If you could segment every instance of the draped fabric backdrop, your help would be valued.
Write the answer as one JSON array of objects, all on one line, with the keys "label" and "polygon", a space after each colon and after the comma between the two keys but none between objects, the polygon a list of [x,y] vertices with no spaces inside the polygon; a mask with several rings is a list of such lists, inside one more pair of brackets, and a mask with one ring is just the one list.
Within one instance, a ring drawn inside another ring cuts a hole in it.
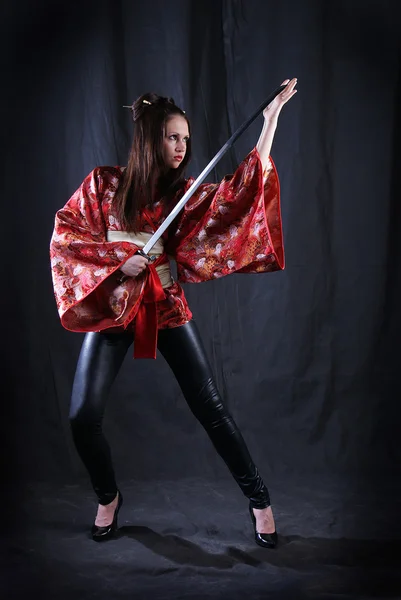
[{"label": "draped fabric backdrop", "polygon": [[[336,480],[365,480],[371,485],[400,468],[400,379],[401,225],[400,221],[401,11],[398,1],[240,0],[165,1],[101,0],[76,3],[19,1],[2,6],[2,162],[3,378],[3,417],[1,422],[5,476],[15,486],[24,481],[73,482],[85,474],[70,440],[68,408],[74,371],[83,336],[63,330],[58,319],[50,275],[48,250],[55,214],[95,166],[126,164],[132,130],[129,110],[121,108],[148,90],[173,97],[192,121],[194,153],[189,175],[197,175],[232,133],[283,79],[298,76],[298,93],[282,111],[272,151],[280,175],[287,269],[268,275],[241,275],[185,288],[220,387],[265,479],[273,485],[277,475],[318,473]],[[172,480],[194,475],[212,479],[229,476],[206,436],[187,409],[177,385],[161,356],[155,361],[133,361],[130,351],[112,390],[105,423],[119,477]],[[256,143],[263,120],[260,116],[223,159],[208,180],[216,181],[231,172]]]}]

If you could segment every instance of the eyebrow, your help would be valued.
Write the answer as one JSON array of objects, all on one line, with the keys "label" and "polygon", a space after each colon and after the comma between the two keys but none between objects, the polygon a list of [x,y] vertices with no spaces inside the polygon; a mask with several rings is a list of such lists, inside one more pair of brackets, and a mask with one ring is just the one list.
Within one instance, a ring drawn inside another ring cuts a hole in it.
[{"label": "eyebrow", "polygon": [[[182,135],[177,132],[172,131],[172,132],[167,133],[167,135]],[[189,137],[189,132],[188,134],[186,134],[182,137]]]}]

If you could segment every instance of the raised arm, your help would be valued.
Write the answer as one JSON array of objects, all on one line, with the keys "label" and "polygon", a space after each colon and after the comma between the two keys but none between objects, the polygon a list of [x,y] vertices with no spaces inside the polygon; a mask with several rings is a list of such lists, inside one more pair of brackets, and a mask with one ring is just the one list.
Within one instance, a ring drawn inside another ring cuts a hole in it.
[{"label": "raised arm", "polygon": [[283,81],[282,85],[288,84],[286,88],[279,94],[276,97],[263,111],[264,121],[263,128],[256,147],[259,153],[263,168],[264,171],[268,165],[269,157],[277,125],[279,115],[285,103],[296,94],[297,90],[295,88],[297,82],[297,78]]}]

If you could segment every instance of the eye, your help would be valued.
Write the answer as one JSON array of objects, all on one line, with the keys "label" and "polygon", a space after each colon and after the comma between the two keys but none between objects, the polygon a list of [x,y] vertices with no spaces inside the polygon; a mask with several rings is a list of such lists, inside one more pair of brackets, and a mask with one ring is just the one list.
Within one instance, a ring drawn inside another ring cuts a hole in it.
[{"label": "eye", "polygon": [[173,134],[169,136],[169,139],[173,139],[173,140],[177,139],[177,136],[174,134]]}]

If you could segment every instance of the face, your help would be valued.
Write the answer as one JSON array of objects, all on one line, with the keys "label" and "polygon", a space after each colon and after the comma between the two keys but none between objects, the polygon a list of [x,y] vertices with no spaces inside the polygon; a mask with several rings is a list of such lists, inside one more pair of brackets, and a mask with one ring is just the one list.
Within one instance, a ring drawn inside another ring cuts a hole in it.
[{"label": "face", "polygon": [[163,156],[165,163],[168,168],[177,168],[182,162],[186,153],[186,148],[189,137],[189,131],[186,119],[180,115],[173,115],[167,122],[165,128],[163,142]]}]

